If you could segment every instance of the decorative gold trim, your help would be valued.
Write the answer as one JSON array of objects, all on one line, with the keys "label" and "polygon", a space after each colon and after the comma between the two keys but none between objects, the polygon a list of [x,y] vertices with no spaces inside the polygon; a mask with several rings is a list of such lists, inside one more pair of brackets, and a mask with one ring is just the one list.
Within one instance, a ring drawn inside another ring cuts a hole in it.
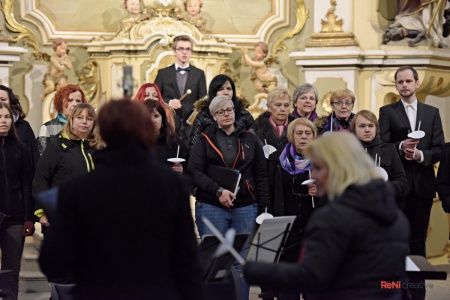
[{"label": "decorative gold trim", "polygon": [[304,0],[296,0],[296,5],[297,9],[295,12],[297,22],[293,29],[281,35],[279,39],[275,42],[272,52],[275,57],[279,51],[288,49],[284,43],[284,41],[291,38],[295,35],[299,33],[303,28],[309,15],[309,12],[305,8]]},{"label": "decorative gold trim", "polygon": [[334,32],[332,33],[315,33],[311,34],[311,40],[306,45],[306,47],[328,47],[349,46],[358,46],[358,43],[354,39],[354,33]]},{"label": "decorative gold trim", "polygon": [[38,55],[38,44],[35,36],[32,31],[23,25],[19,24],[16,20],[14,16],[14,4],[15,0],[0,0],[2,10],[4,14],[6,22],[6,27],[13,32],[20,33],[15,37],[11,37],[10,40],[15,43],[19,42],[19,41],[23,40],[25,45],[32,47],[34,49],[33,53],[34,57]]},{"label": "decorative gold trim", "polygon": [[343,20],[342,18],[338,19],[337,15],[334,13],[337,5],[336,0],[331,0],[330,3],[332,7],[327,11],[326,16],[325,16],[327,20],[321,20],[322,28],[321,33],[342,32],[343,32],[342,26],[343,24]]}]

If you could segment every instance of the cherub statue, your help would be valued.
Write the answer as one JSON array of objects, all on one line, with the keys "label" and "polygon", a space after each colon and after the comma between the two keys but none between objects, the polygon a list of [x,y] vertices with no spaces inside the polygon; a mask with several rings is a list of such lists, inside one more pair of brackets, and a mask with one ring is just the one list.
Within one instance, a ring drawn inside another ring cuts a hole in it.
[{"label": "cherub statue", "polygon": [[251,79],[253,81],[255,89],[259,93],[268,93],[274,89],[277,85],[277,80],[276,75],[268,68],[274,61],[273,57],[266,59],[268,52],[268,44],[264,42],[258,42],[254,47],[254,60],[251,59],[248,54],[248,49],[244,48],[241,48],[243,63],[244,67],[246,65],[250,66],[254,68],[254,72]]},{"label": "cherub statue", "polygon": [[197,17],[199,16],[197,15],[201,13],[201,9],[203,6],[203,2],[200,0],[187,0],[184,2],[184,6],[185,12],[180,14],[180,18],[185,20],[195,26],[202,32],[204,31],[207,20],[202,17]]},{"label": "cherub statue", "polygon": [[111,39],[117,38],[121,38],[130,39],[130,31],[133,26],[139,23],[144,20],[148,19],[149,17],[146,12],[141,12],[141,4],[140,6],[141,0],[124,0],[124,8],[128,11],[129,15],[122,20],[119,29]]},{"label": "cherub statue", "polygon": [[69,58],[67,44],[65,40],[61,38],[56,38],[52,45],[54,52],[49,59],[50,65],[49,63],[48,72],[44,76],[44,81],[43,81],[45,88],[41,96],[41,100],[43,101],[47,95],[58,89],[67,85],[67,77],[64,73],[66,69],[72,69],[72,64]]}]

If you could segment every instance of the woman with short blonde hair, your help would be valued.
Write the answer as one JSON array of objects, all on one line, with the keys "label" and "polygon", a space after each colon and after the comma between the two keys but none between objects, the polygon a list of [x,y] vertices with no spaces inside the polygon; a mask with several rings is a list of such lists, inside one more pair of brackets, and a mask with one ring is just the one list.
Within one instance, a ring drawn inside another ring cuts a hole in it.
[{"label": "woman with short blonde hair", "polygon": [[314,140],[317,136],[317,129],[315,125],[309,120],[305,118],[300,118],[293,120],[288,126],[287,133],[287,137],[289,142],[292,143],[294,142],[294,135],[295,129],[297,125],[302,125],[310,128],[313,135]]},{"label": "woman with short blonde hair", "polygon": [[405,259],[408,254],[409,226],[407,219],[396,205],[394,193],[391,187],[379,178],[372,161],[354,135],[346,131],[322,136],[311,142],[304,153],[311,162],[312,179],[316,179],[317,197],[331,200],[315,212],[308,221],[303,244],[296,264],[274,264],[247,262],[244,268],[244,275],[251,284],[255,284],[276,286],[282,291],[286,290],[303,292],[306,299],[402,299],[402,289],[380,290],[380,279],[392,282],[402,282],[408,278],[405,269]]},{"label": "woman with short blonde hair", "polygon": [[292,101],[291,95],[288,89],[280,87],[277,87],[268,94],[267,103],[268,110],[260,115],[252,126],[251,130],[256,134],[263,144],[268,144],[273,146],[278,150],[283,149],[287,142],[288,142],[286,133],[288,124],[296,118],[289,113]]}]

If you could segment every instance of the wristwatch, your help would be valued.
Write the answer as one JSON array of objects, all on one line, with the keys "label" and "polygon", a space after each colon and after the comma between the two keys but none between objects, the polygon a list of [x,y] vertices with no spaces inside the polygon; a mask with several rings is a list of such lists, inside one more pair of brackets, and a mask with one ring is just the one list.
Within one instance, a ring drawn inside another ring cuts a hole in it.
[{"label": "wristwatch", "polygon": [[224,189],[225,188],[221,187],[216,191],[216,196],[219,197],[221,197],[222,193]]}]

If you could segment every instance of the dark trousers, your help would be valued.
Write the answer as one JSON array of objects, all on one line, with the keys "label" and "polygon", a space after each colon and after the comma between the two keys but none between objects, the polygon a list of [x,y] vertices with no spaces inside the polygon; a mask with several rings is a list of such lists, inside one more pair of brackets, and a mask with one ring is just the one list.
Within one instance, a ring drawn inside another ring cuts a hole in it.
[{"label": "dark trousers", "polygon": [[23,225],[16,225],[2,224],[0,227],[0,238],[1,260],[1,270],[12,270],[13,272],[11,287],[7,292],[6,290],[7,296],[2,299],[9,300],[17,300],[18,296],[19,279],[19,275],[21,264],[21,259],[23,251],[25,239],[23,235]]},{"label": "dark trousers", "polygon": [[[430,215],[433,199],[424,198],[420,198],[413,187],[405,200],[404,212],[410,224],[410,239],[409,246],[411,255],[420,255],[426,257],[426,239],[429,221],[430,221]],[[410,282],[415,283],[421,283],[422,288],[409,289],[409,291],[413,300],[425,299],[425,281],[417,278],[410,278]]]}]

